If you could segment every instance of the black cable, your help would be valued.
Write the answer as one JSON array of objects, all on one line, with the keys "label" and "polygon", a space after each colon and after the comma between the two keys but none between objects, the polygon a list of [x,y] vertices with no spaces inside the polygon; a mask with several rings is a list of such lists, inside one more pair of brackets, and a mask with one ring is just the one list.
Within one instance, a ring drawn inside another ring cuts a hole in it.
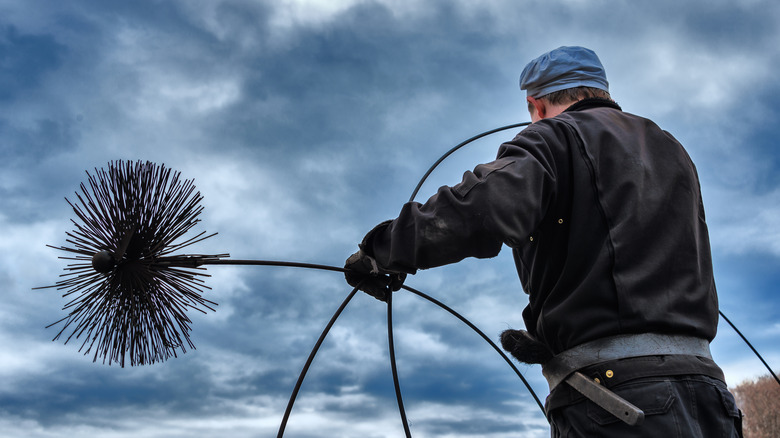
[{"label": "black cable", "polygon": [[[397,368],[397,362],[395,356],[392,316],[392,298],[390,293],[387,303],[388,348],[395,391],[400,414],[406,437],[411,438],[411,435],[405,411]],[[444,304],[418,291],[408,288],[414,293],[438,305],[465,323],[475,331],[495,349],[513,369],[523,382],[544,414],[544,408],[534,390],[508,357],[480,330],[468,320]],[[522,123],[513,124],[483,132],[462,142],[451,149],[443,155],[428,169],[415,188],[410,198],[410,202],[413,201],[426,179],[441,162],[462,147],[476,140],[491,134],[510,129],[529,125],[530,121]],[[287,262],[240,260],[215,260],[207,263],[214,264],[250,264],[317,268],[331,270],[343,271],[343,269],[309,264]],[[287,422],[287,412],[283,425]],[[315,348],[320,347],[315,344]]]},{"label": "black cable", "polygon": [[522,123],[514,124],[490,130],[477,135],[466,140],[451,149],[439,158],[428,170],[421,179],[412,193],[409,202],[413,201],[418,193],[421,187],[427,178],[438,165],[453,153],[464,146],[476,140],[491,134],[510,129],[529,125],[532,122],[524,122]]},{"label": "black cable", "polygon": [[[544,414],[544,406],[526,379],[508,356],[483,332],[471,322],[450,307],[430,296],[406,285],[402,285],[402,289],[406,290],[428,301],[450,313],[469,327],[493,347],[496,352],[502,357],[518,376],[531,394],[542,412]],[[326,265],[297,262],[262,260],[237,260],[226,259],[221,260],[204,260],[199,265],[248,265],[271,266],[293,267],[325,270],[339,272],[346,272],[345,268]],[[392,339],[392,312],[391,308],[392,298],[388,296],[388,336],[391,359],[391,366],[394,376],[394,384],[404,427],[408,436],[410,436],[397,377],[397,369],[395,362],[394,343]],[[303,379],[316,352],[338,316],[355,293],[354,289],[331,320],[318,341],[315,345],[299,379],[288,406],[281,431],[286,423],[293,404]]]},{"label": "black cable", "polygon": [[[495,351],[499,353],[515,372],[529,391],[543,414],[545,413],[544,406],[528,382],[509,357],[488,337],[483,332],[467,319],[441,302],[413,288],[403,285],[402,288],[419,296],[431,302],[450,313],[468,326],[485,340]],[[318,350],[330,329],[359,288],[355,288],[345,300],[333,316],[315,345],[300,375],[292,394],[277,437],[282,438],[293,405],[302,384],[304,378]],[[392,309],[392,293],[387,301],[388,347],[389,351],[395,391],[400,414],[406,437],[411,438],[411,434],[405,412],[397,369],[393,336]],[[506,126],[483,132],[459,144],[444,154],[428,169],[415,188],[408,202],[413,201],[427,178],[439,164],[453,153],[464,146],[478,139],[497,132],[510,129],[529,125],[530,121]],[[248,260],[211,260],[202,264],[212,264],[260,265],[310,268],[344,272],[344,268],[306,263]],[[722,311],[718,311],[721,315],[751,349],[780,385],[780,380],[760,354]]]},{"label": "black cable", "polygon": [[397,365],[395,355],[392,314],[392,293],[387,295],[387,318],[388,346],[390,358],[391,368],[396,396],[402,423],[406,437],[411,438],[411,434],[406,415],[400,387],[400,382],[398,376]]},{"label": "black cable", "polygon": [[[437,301],[432,298],[404,286],[404,288],[435,303],[455,316],[474,330],[496,350],[513,369],[520,378],[544,414],[545,412],[543,405],[534,390],[515,366],[502,350],[496,346],[494,342],[469,321],[442,303]],[[495,133],[510,129],[528,126],[532,122],[522,122],[501,127],[486,131],[472,137],[464,141],[452,148],[440,157],[426,172],[420,180],[410,196],[409,202],[413,202],[424,183],[435,168],[449,156],[461,148],[476,140]],[[393,367],[395,370],[395,363]]]},{"label": "black cable", "polygon": [[[164,267],[183,267],[196,268],[202,265],[253,265],[280,266],[317,269],[341,272],[346,272],[344,268],[316,264],[292,262],[257,260],[229,260],[211,259],[207,256],[185,256],[168,261],[168,257],[162,257],[157,264]],[[319,349],[330,330],[359,289],[359,285],[353,289],[330,319],[313,348],[299,376],[290,398],[277,437],[282,437],[294,404],[305,377]],[[530,385],[511,360],[499,347],[470,321],[439,301],[419,291],[404,285],[402,288],[427,300],[447,311],[475,331],[499,353],[521,379],[544,414],[543,405]],[[392,293],[387,300],[388,345],[396,395],[402,421],[407,438],[411,437],[402,397],[398,375],[393,336],[392,307]],[[427,171],[418,183],[408,202],[413,201],[427,178],[439,164],[456,151],[468,144],[487,135],[514,128],[528,126],[530,122],[509,125],[483,132],[459,144],[440,157]],[[780,380],[764,359],[748,340],[726,316],[723,312],[719,313],[751,349],[780,385]],[[125,237],[119,253],[123,253],[134,230]],[[58,248],[68,250],[68,248]]]},{"label": "black cable", "polygon": [[[345,308],[358,291],[358,287],[355,287],[342,303],[336,311],[322,332],[319,338],[312,349],[308,358],[299,376],[290,398],[278,432],[277,438],[282,438],[291,412],[298,393],[302,385],[304,379],[313,361],[315,356],[327,335],[329,331]],[[320,265],[298,264],[286,264],[285,262],[284,266],[310,267],[318,266]],[[244,264],[263,264],[279,266],[281,262],[270,262],[266,263],[241,263]],[[340,270],[340,269],[329,267],[323,267],[329,270]]]},{"label": "black cable", "polygon": [[764,359],[748,340],[726,316],[723,312],[719,310],[719,313],[724,319],[736,332],[743,340],[755,354],[764,365],[777,382],[780,385],[780,379],[770,367]]},{"label": "black cable", "polygon": [[[393,337],[392,310],[392,294],[389,294],[387,302],[388,346],[390,358],[392,374],[397,401],[402,422],[407,438],[411,438],[411,435],[404,407],[397,370]],[[262,260],[211,260],[202,262],[205,264],[218,264],[227,265],[231,264],[246,265],[283,266],[290,267],[309,268],[341,272],[345,272],[345,269],[331,266],[306,263],[274,261]],[[283,422],[283,426],[287,421],[287,417],[295,399],[291,399]],[[321,342],[317,342],[312,353],[318,349]],[[297,387],[293,394],[293,398],[297,393]],[[327,332],[326,330],[320,340],[322,340]],[[305,371],[308,367],[308,362],[304,369]],[[338,313],[344,310],[340,308]]]},{"label": "black cable", "polygon": [[[407,438],[411,438],[411,435],[404,407],[398,374],[393,337],[392,308],[392,299],[389,295],[387,302],[388,346],[394,385],[399,411],[404,429]],[[469,321],[442,303],[420,292],[408,289],[438,305],[452,314],[472,328],[496,350],[514,370],[521,379],[544,414],[544,409],[538,397],[524,377],[505,354],[482,332]],[[451,149],[437,160],[428,170],[419,182],[412,194],[410,201],[414,199],[426,179],[441,162],[453,153],[464,146],[478,139],[497,132],[527,125],[531,122],[524,122],[490,130],[474,136]],[[203,264],[236,264],[302,267],[339,271],[343,272],[344,268],[336,268],[329,266],[290,262],[243,260],[211,260]],[[296,395],[300,386],[296,385],[281,427],[279,437],[281,437]],[[315,346],[310,357],[311,361],[330,327],[327,327],[320,340]],[[310,362],[307,363],[299,379],[300,384]],[[339,314],[343,308],[336,313]]]},{"label": "black cable", "polygon": [[[413,201],[424,182],[432,172],[443,160],[456,151],[466,145],[478,139],[491,134],[505,130],[518,127],[527,126],[530,122],[521,123],[510,125],[484,132],[473,137],[461,143],[450,150],[440,157],[428,170],[419,182],[411,195],[409,202]],[[720,315],[724,318],[750,348],[764,365],[780,385],[780,380],[761,355],[752,345],[748,340],[726,316],[723,312],[719,310]],[[538,403],[538,398],[529,386],[529,389]]]},{"label": "black cable", "polygon": [[[485,340],[495,351],[499,353],[515,372],[526,387],[543,413],[545,413],[544,406],[528,382],[512,361],[496,344],[471,322],[455,311],[441,302],[419,291],[405,285],[401,287],[431,302],[450,313],[468,326]],[[395,391],[400,414],[406,437],[411,438],[411,435],[403,403],[398,375],[393,336],[392,309],[392,294],[389,295],[387,303],[388,346]],[[292,394],[277,437],[281,438],[296,397],[306,373],[315,355],[331,327],[358,289],[355,288],[334,315],[315,345],[300,375]],[[415,188],[408,202],[414,200],[423,184],[436,167],[453,153],[471,142],[491,134],[505,130],[529,125],[530,121],[506,126],[487,131],[470,138],[451,149],[443,155],[428,169]],[[246,260],[211,260],[203,264],[235,264],[281,266],[311,268],[343,272],[345,269],[331,266],[291,262]],[[725,321],[733,328],[764,365],[780,385],[780,380],[764,359],[748,340],[726,316],[723,312],[718,311]]]},{"label": "black cable", "polygon": [[219,260],[205,260],[198,263],[194,266],[207,265],[248,265],[271,266],[292,267],[307,268],[340,272],[344,272],[347,270],[338,267],[318,264],[295,262],[261,260],[221,259]]},{"label": "black cable", "polygon": [[463,322],[479,335],[498,352],[514,371],[522,381],[533,397],[543,414],[545,414],[544,406],[528,382],[509,357],[505,354],[503,350],[496,345],[493,341],[471,322],[446,305],[430,296],[403,284],[402,288],[429,301],[448,312]]}]

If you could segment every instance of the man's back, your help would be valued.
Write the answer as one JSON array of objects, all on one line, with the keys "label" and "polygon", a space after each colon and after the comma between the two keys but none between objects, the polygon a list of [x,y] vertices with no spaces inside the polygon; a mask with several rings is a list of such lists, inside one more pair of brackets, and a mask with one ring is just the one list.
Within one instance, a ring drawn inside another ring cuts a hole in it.
[{"label": "man's back", "polygon": [[557,188],[547,208],[547,213],[527,243],[515,251],[524,287],[531,295],[531,305],[525,312],[526,325],[556,353],[587,341],[617,334],[649,332],[693,335],[710,340],[714,337],[717,324],[717,300],[713,278],[708,235],[695,167],[681,145],[669,134],[646,119],[622,112],[616,105],[600,100],[583,101],[556,117],[533,124],[510,144],[523,145],[521,138],[541,136],[554,157]]}]

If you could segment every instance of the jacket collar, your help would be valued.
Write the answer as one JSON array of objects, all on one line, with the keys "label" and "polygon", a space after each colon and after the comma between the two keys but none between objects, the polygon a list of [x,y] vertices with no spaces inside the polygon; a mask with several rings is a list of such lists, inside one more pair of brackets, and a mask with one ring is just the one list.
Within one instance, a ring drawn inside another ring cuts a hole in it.
[{"label": "jacket collar", "polygon": [[602,107],[606,107],[616,109],[622,111],[622,108],[615,102],[611,100],[603,98],[595,97],[590,97],[576,102],[566,109],[564,112],[575,111],[579,111],[594,108]]}]

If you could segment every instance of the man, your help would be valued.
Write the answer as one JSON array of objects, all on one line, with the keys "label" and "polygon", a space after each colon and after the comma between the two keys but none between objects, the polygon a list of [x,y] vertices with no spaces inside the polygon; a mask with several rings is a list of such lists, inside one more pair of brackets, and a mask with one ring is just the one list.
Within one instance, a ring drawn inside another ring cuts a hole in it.
[{"label": "man", "polygon": [[[502,346],[523,362],[540,363],[552,391],[545,402],[553,437],[740,437],[740,414],[724,382],[723,373],[710,357],[709,344],[716,334],[718,310],[707,229],[696,170],[685,150],[672,136],[651,121],[622,111],[610,97],[604,68],[594,52],[581,47],[559,47],[530,62],[521,74],[520,87],[525,90],[532,124],[498,149],[497,159],[465,173],[461,184],[442,188],[423,205],[414,202],[404,205],[398,218],[378,225],[364,238],[359,251],[347,259],[347,281],[381,300],[401,286],[406,274],[472,257],[484,258],[496,256],[504,244],[512,248],[519,276],[530,303],[522,313],[527,331],[509,330],[502,335]],[[620,417],[621,409],[638,414],[632,422]],[[604,411],[605,400],[620,408]]]}]

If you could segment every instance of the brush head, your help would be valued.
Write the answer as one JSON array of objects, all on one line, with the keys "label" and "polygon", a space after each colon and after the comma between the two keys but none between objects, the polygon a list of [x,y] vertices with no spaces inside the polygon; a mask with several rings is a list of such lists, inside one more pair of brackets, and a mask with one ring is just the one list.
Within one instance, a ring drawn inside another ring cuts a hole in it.
[{"label": "brush head", "polygon": [[61,280],[51,287],[66,291],[63,296],[72,299],[64,307],[68,315],[51,325],[64,324],[54,340],[61,337],[67,329],[73,330],[64,342],[84,337],[79,351],[94,355],[93,360],[125,365],[125,357],[129,356],[131,366],[156,363],[186,352],[186,347],[195,348],[189,336],[191,322],[186,313],[191,309],[205,313],[217,304],[201,296],[206,287],[203,278],[209,276],[199,266],[229,255],[173,254],[184,248],[213,236],[202,232],[190,237],[184,237],[199,221],[201,195],[196,191],[192,180],[181,180],[179,173],[149,162],[117,162],[109,162],[107,169],[95,169],[94,176],[87,172],[88,185],[82,184],[74,202],[66,199],[73,209],[77,219],[71,221],[76,228],[67,234],[67,246],[53,247],[71,254],[60,258],[73,261],[66,268]]},{"label": "brush head", "polygon": [[92,266],[95,271],[106,274],[110,273],[116,266],[116,261],[113,256],[111,252],[105,250],[101,250],[94,254],[92,258]]}]

